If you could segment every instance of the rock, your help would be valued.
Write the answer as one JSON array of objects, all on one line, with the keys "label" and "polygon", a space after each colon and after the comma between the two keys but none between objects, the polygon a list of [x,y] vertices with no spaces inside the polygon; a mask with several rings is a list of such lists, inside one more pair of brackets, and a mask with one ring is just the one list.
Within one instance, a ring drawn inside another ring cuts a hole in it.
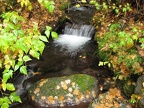
[{"label": "rock", "polygon": [[143,98],[142,96],[138,102],[138,108],[144,108],[144,96]]},{"label": "rock", "polygon": [[123,98],[121,94],[120,90],[119,90],[116,88],[112,88],[110,89],[109,90],[109,91],[105,93],[99,95],[99,97],[97,98],[92,102],[88,108],[132,108],[132,107],[128,102],[127,104],[126,99]]},{"label": "rock", "polygon": [[61,107],[66,106],[70,106],[79,105],[80,103],[91,102],[98,94],[98,82],[94,77],[84,74],[75,74],[75,75],[59,77],[55,77],[51,78],[43,79],[40,80],[35,83],[29,88],[28,93],[29,96],[31,101],[37,106],[42,107],[48,107],[59,106]]},{"label": "rock", "polygon": [[95,12],[95,8],[93,7],[83,7],[75,8],[77,7],[72,7],[68,9],[67,16],[71,21],[72,22],[76,23],[77,24],[90,24],[90,20],[91,20]]},{"label": "rock", "polygon": [[136,83],[136,85],[134,93],[139,95],[143,93],[144,93],[144,91],[143,86],[144,88],[143,84],[144,80],[144,75],[143,75],[139,77]]},{"label": "rock", "polygon": [[144,96],[142,96],[144,93],[144,75],[143,75],[139,77],[136,83],[136,85],[134,93],[138,95],[141,95],[141,97],[138,103],[139,104],[139,108],[144,108],[144,103],[143,99],[144,101]]}]

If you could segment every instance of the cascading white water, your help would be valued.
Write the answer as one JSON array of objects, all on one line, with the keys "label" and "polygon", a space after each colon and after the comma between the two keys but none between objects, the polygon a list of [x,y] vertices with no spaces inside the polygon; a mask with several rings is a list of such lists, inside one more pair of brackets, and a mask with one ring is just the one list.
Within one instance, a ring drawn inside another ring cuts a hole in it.
[{"label": "cascading white water", "polygon": [[60,46],[62,51],[64,51],[70,53],[71,55],[75,54],[80,50],[81,50],[86,43],[90,40],[91,40],[92,36],[92,33],[93,35],[95,29],[94,28],[93,26],[89,25],[80,25],[72,24],[74,25],[69,25],[65,26],[64,33],[65,34],[60,34],[58,39],[53,41],[56,46]]},{"label": "cascading white water", "polygon": [[75,24],[71,25],[67,25],[64,30],[64,34],[70,35],[74,35],[79,36],[92,38],[91,37],[94,31],[94,27],[90,25],[78,25]]}]

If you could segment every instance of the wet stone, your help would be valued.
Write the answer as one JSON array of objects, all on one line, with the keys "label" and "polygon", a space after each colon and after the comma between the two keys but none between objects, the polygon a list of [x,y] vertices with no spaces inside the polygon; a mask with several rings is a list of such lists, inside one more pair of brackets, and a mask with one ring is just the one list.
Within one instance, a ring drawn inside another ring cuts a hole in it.
[{"label": "wet stone", "polygon": [[144,75],[143,75],[139,77],[136,83],[136,85],[134,93],[140,96],[141,97],[138,102],[139,108],[144,108],[144,95],[143,97],[144,91]]},{"label": "wet stone", "polygon": [[109,91],[108,91],[104,93],[99,95],[99,97],[94,100],[90,105],[88,108],[132,108],[132,107],[124,97],[122,96],[121,91],[116,88],[110,88]]},{"label": "wet stone", "polygon": [[98,82],[94,77],[84,74],[75,74],[75,75],[59,77],[48,78],[46,79],[42,79],[38,81],[31,86],[28,91],[28,96],[29,94],[30,99],[34,104],[39,106],[42,107],[53,107],[57,106],[61,107],[78,105],[82,103],[90,102],[95,98],[97,97],[98,93]]}]

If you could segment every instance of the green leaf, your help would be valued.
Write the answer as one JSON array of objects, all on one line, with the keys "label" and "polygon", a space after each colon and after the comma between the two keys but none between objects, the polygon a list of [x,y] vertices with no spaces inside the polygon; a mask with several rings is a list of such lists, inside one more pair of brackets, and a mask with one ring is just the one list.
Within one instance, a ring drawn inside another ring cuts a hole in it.
[{"label": "green leaf", "polygon": [[58,34],[56,32],[52,32],[52,36],[54,39],[58,39]]},{"label": "green leaf", "polygon": [[105,63],[100,61],[98,65],[99,66],[103,66],[104,64]]},{"label": "green leaf", "polygon": [[26,62],[32,60],[29,56],[25,55],[23,58],[24,61]]},{"label": "green leaf", "polygon": [[48,9],[51,14],[54,10],[55,6],[54,5],[50,5],[48,8]]},{"label": "green leaf", "polygon": [[3,98],[0,98],[0,105],[2,105],[4,101]]},{"label": "green leaf", "polygon": [[82,3],[87,3],[87,1],[86,0],[82,0]]},{"label": "green leaf", "polygon": [[4,82],[8,82],[7,81],[10,77],[9,73],[5,73],[4,72],[3,77]]},{"label": "green leaf", "polygon": [[24,43],[20,43],[22,44],[19,44],[19,48],[23,50],[25,53],[28,53],[29,49]]},{"label": "green leaf", "polygon": [[5,64],[5,69],[10,69],[11,65],[9,64]]},{"label": "green leaf", "polygon": [[23,63],[23,61],[19,61],[15,66],[14,68],[14,72],[19,69],[19,68]]},{"label": "green leaf", "polygon": [[11,102],[7,96],[6,95],[3,99],[5,104],[6,103],[11,104]]},{"label": "green leaf", "polygon": [[139,41],[140,43],[144,44],[144,38],[140,38]]},{"label": "green leaf", "polygon": [[2,82],[2,88],[5,92],[6,90],[6,83],[4,82]]},{"label": "green leaf", "polygon": [[15,89],[14,85],[11,83],[7,83],[6,86],[7,90],[12,91],[16,90]]},{"label": "green leaf", "polygon": [[17,30],[17,34],[18,32],[19,36],[23,37],[21,36],[25,36],[24,31],[25,30]]},{"label": "green leaf", "polygon": [[132,37],[134,41],[135,39],[137,42],[138,38],[138,34],[134,34]]},{"label": "green leaf", "polygon": [[50,4],[50,1],[46,0],[43,0],[43,4],[45,8],[46,6],[47,10]]},{"label": "green leaf", "polygon": [[120,43],[121,46],[126,46],[126,44],[125,40],[121,40]]},{"label": "green leaf", "polygon": [[103,4],[102,4],[104,9],[107,10],[108,8],[108,7],[104,1]]},{"label": "green leaf", "polygon": [[44,36],[39,36],[39,39],[45,42],[48,42],[47,38]]},{"label": "green leaf", "polygon": [[16,26],[12,23],[9,23],[8,26],[10,29],[15,29]]},{"label": "green leaf", "polygon": [[125,8],[123,8],[122,11],[125,12],[128,10]]},{"label": "green leaf", "polygon": [[16,64],[14,68],[14,71],[17,71],[18,70],[20,66]]},{"label": "green leaf", "polygon": [[12,78],[13,72],[14,71],[10,70],[6,73],[3,73],[3,81],[6,82],[7,82],[8,78],[9,80],[11,76]]},{"label": "green leaf", "polygon": [[12,102],[18,102],[22,103],[20,96],[16,95],[16,92],[12,92],[10,96],[11,97],[9,97]]},{"label": "green leaf", "polygon": [[1,38],[0,41],[0,46],[9,47],[9,45],[6,39]]},{"label": "green leaf", "polygon": [[75,7],[75,8],[79,8],[80,6],[80,4],[76,4]]},{"label": "green leaf", "polygon": [[97,2],[95,0],[90,0],[89,4],[93,5]]},{"label": "green leaf", "polygon": [[144,49],[144,44],[141,44],[142,49]]},{"label": "green leaf", "polygon": [[3,103],[1,106],[1,108],[9,108],[9,104],[7,103]]},{"label": "green leaf", "polygon": [[46,30],[47,30],[51,31],[52,29],[52,27],[48,26],[46,26]]},{"label": "green leaf", "polygon": [[119,9],[115,9],[115,13],[118,14],[119,13]]},{"label": "green leaf", "polygon": [[45,33],[47,37],[48,39],[50,35],[50,31],[48,30],[46,30]]},{"label": "green leaf", "polygon": [[111,64],[109,62],[108,65],[109,69],[111,66]]},{"label": "green leaf", "polygon": [[28,5],[28,10],[32,11],[30,10],[32,10],[32,5]]},{"label": "green leaf", "polygon": [[37,43],[36,47],[37,47],[39,52],[41,53],[39,54],[42,54],[45,47],[45,46],[44,42],[40,41],[38,42]]},{"label": "green leaf", "polygon": [[21,66],[20,69],[20,73],[27,75],[27,71],[26,66]]},{"label": "green leaf", "polygon": [[39,59],[40,55],[37,51],[33,50],[32,51],[31,49],[29,54],[34,57],[38,59]]}]

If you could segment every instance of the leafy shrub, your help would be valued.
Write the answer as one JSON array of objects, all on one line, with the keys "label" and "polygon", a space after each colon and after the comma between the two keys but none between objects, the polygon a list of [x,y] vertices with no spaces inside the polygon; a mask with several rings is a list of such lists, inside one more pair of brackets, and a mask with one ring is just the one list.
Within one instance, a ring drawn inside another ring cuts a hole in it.
[{"label": "leafy shrub", "polygon": [[[52,0],[38,0],[38,2],[42,5],[51,13],[54,11],[55,6],[55,2]],[[19,2],[22,8],[23,7],[25,6],[29,9],[27,10],[32,10],[32,5],[30,1],[31,0],[17,0],[18,4]]]},{"label": "leafy shrub", "polygon": [[15,92],[12,92],[9,96],[4,94],[3,92],[5,92],[7,90],[11,91],[15,91],[15,88],[13,84],[8,82],[9,79],[13,77],[13,76],[16,71],[20,71],[20,73],[27,75],[27,70],[25,65],[25,62],[30,61],[32,57],[35,58],[39,59],[39,58],[43,51],[45,46],[44,42],[48,42],[48,39],[50,35],[50,32],[52,35],[52,37],[57,38],[57,33],[52,31],[52,28],[48,26],[47,25],[46,30],[45,32],[46,36],[42,35],[41,34],[38,29],[37,25],[35,22],[33,28],[29,29],[24,29],[26,30],[21,29],[21,22],[25,21],[24,20],[23,17],[19,16],[17,12],[13,11],[11,12],[4,13],[0,16],[4,19],[3,20],[2,24],[0,24],[0,68],[4,70],[3,71],[1,81],[1,91],[3,94],[3,98],[0,98],[0,104],[2,108],[8,108],[9,104],[16,101],[17,102],[21,102],[20,98],[16,94]]},{"label": "leafy shrub", "polygon": [[112,65],[113,70],[118,78],[121,79],[129,77],[130,75],[135,73],[138,74],[142,72],[143,70],[143,69],[140,64],[142,63],[142,59],[140,55],[139,55],[137,50],[135,47],[138,41],[138,37],[141,32],[137,31],[138,32],[134,31],[134,27],[129,33],[127,30],[123,30],[122,25],[122,23],[112,23],[114,24],[110,24],[109,26],[103,35],[102,35],[98,33],[96,36],[96,40],[98,41],[98,45],[99,55],[101,59],[105,61],[109,61]]},{"label": "leafy shrub", "polygon": [[91,4],[93,4],[96,8],[98,10],[101,12],[105,13],[109,13],[114,11],[117,15],[121,15],[119,14],[124,13],[125,16],[127,13],[127,12],[131,11],[130,5],[131,4],[127,3],[125,5],[121,5],[121,4],[118,5],[115,3],[111,4],[113,5],[109,4],[105,3],[107,2],[102,2],[102,4],[101,4],[97,1],[91,0],[90,3]]}]

